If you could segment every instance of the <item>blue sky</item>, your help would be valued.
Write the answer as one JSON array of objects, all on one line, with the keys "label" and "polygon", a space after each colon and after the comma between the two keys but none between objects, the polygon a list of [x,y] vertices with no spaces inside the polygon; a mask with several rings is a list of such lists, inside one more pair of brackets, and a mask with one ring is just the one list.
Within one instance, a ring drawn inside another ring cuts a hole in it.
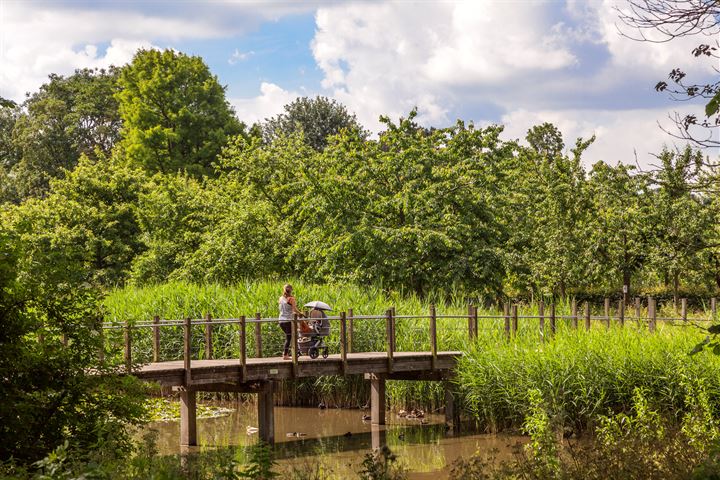
[{"label": "blue sky", "polygon": [[254,122],[279,113],[284,105],[301,95],[326,95],[344,103],[370,131],[378,131],[381,113],[397,118],[417,106],[422,124],[445,127],[459,118],[479,124],[503,123],[506,138],[523,138],[529,127],[549,120],[564,132],[568,146],[578,137],[597,136],[584,161],[589,165],[597,161],[649,164],[665,143],[672,146],[674,140],[657,125],[673,128],[668,116],[677,110],[683,113],[701,111],[701,105],[675,104],[652,89],[674,67],[683,66],[694,79],[710,79],[713,66],[688,54],[698,39],[688,39],[661,45],[634,42],[618,34],[615,7],[623,8],[623,0],[511,0],[359,2],[137,1],[62,1],[0,0],[0,96],[22,101],[25,92],[36,90],[50,73],[69,74],[76,68],[126,64],[138,48],[171,48],[202,57],[227,88],[227,96],[242,121]]}]

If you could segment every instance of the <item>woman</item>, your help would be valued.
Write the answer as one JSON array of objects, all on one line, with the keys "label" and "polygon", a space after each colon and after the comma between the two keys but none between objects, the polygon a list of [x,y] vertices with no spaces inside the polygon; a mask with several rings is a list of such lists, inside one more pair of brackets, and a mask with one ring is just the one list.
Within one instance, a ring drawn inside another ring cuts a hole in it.
[{"label": "woman", "polygon": [[283,288],[283,292],[279,299],[279,324],[285,335],[285,340],[283,354],[283,360],[290,360],[290,345],[292,338],[292,321],[295,314],[302,317],[303,313],[298,310],[295,297],[292,296],[293,287],[289,284],[286,284]]}]

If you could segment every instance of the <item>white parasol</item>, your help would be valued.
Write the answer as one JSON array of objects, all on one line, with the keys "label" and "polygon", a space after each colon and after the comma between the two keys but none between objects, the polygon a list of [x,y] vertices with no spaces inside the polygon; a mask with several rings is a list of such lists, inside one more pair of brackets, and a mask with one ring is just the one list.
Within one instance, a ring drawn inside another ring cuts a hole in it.
[{"label": "white parasol", "polygon": [[312,301],[310,302],[305,304],[304,307],[311,308],[319,310],[324,310],[331,311],[332,309],[328,304],[321,301]]}]

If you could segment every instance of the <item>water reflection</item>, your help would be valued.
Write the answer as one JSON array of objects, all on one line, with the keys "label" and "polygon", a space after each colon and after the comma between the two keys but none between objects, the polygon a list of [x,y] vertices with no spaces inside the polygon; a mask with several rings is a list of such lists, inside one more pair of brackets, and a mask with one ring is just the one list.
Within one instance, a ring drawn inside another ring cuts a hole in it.
[{"label": "water reflection", "polygon": [[[275,455],[281,467],[305,463],[310,464],[321,462],[339,478],[355,478],[365,454],[384,442],[411,469],[410,479],[432,478],[436,480],[447,477],[448,467],[460,457],[467,457],[478,451],[498,450],[498,457],[505,460],[511,456],[511,445],[523,440],[519,437],[466,434],[454,435],[445,428],[443,415],[427,414],[425,420],[429,423],[421,425],[420,420],[401,418],[392,413],[387,414],[388,425],[378,427],[362,420],[363,410],[324,409],[275,407]],[[257,433],[248,435],[248,427],[257,427],[257,410],[253,404],[234,404],[235,410],[231,415],[217,418],[197,419],[198,445],[182,451],[199,452],[208,449],[254,445],[258,440]],[[158,432],[158,447],[161,454],[181,454],[179,443],[179,422],[155,422],[146,427]]]}]

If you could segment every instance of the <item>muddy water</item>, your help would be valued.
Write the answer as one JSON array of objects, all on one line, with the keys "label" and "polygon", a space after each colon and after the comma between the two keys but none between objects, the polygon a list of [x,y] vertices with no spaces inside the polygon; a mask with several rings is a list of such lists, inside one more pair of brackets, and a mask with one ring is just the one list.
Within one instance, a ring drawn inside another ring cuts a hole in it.
[{"label": "muddy water", "polygon": [[[475,452],[497,450],[498,459],[511,458],[512,446],[523,441],[522,437],[483,435],[464,433],[454,435],[445,429],[443,415],[426,414],[427,424],[421,424],[419,420],[402,418],[391,412],[387,414],[387,426],[374,427],[361,419],[366,412],[358,410],[323,409],[275,407],[275,453],[280,469],[320,463],[337,478],[356,478],[363,458],[379,442],[386,443],[410,471],[409,480],[429,479],[438,480],[447,478],[450,466],[459,458],[471,456]],[[257,427],[257,413],[254,405],[221,404],[235,409],[234,413],[223,417],[198,419],[198,447],[191,447],[190,452],[213,448],[254,445],[258,440],[257,433],[249,433],[248,427]],[[159,453],[168,454],[180,453],[179,440],[179,422],[154,422],[146,427],[157,432]]]}]

